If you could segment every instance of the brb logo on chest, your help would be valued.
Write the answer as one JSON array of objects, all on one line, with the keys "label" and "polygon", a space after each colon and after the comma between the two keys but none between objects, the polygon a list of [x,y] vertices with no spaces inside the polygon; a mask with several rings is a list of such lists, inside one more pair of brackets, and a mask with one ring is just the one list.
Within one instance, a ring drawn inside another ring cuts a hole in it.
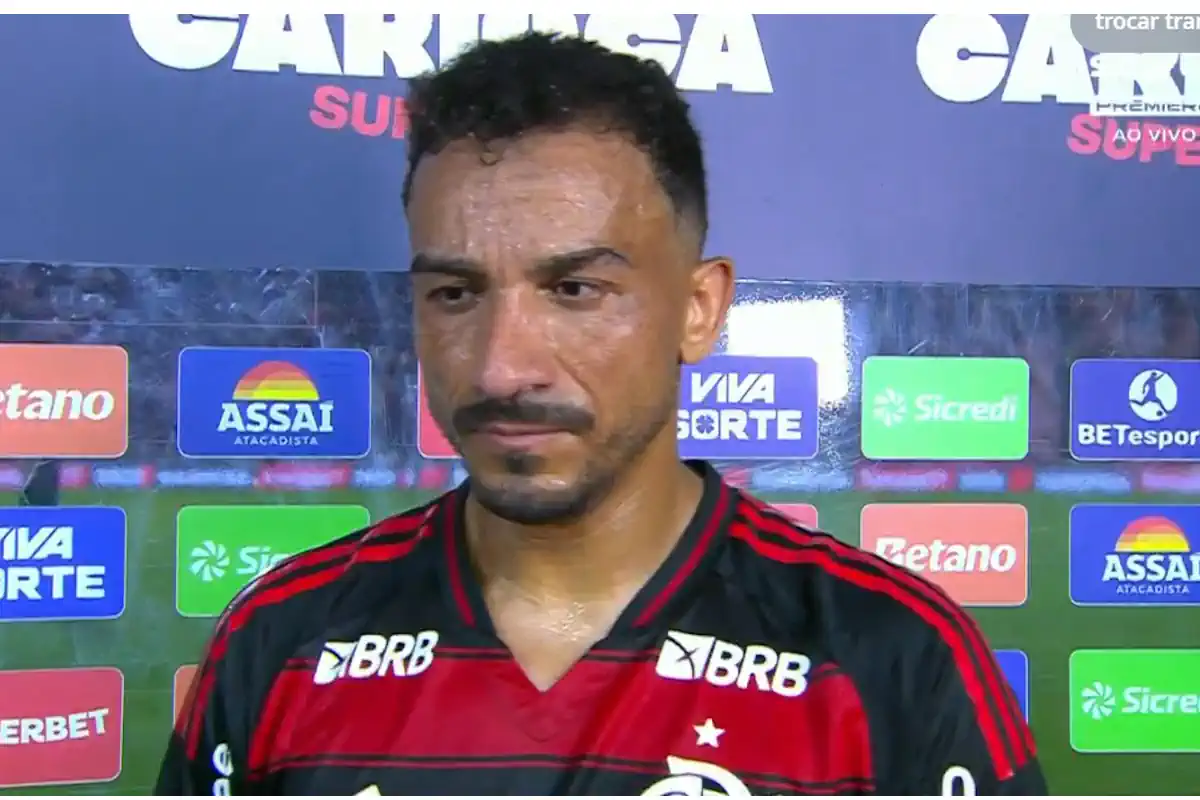
[{"label": "brb logo on chest", "polygon": [[1176,360],[1110,359],[1084,359],[1073,362],[1071,373],[1071,455],[1080,461],[1194,461],[1200,459],[1200,362]]},{"label": "brb logo on chest", "polygon": [[655,673],[662,678],[678,681],[704,681],[718,687],[735,686],[741,690],[754,689],[787,697],[798,697],[807,689],[811,660],[807,655],[778,651],[765,645],[755,644],[743,646],[721,640],[716,637],[670,630],[662,643]]},{"label": "brb logo on chest", "polygon": [[818,449],[818,407],[817,366],[812,358],[765,357],[718,355],[684,369],[681,378],[681,404],[677,418],[677,433],[681,455],[685,458],[706,459],[805,459],[814,457]]},{"label": "brb logo on chest", "polygon": [[124,510],[118,507],[79,507],[75,508],[9,508],[0,513],[0,621],[58,621],[117,618],[125,608],[126,573],[126,519]]},{"label": "brb logo on chest", "polygon": [[363,350],[290,348],[286,349],[197,347],[181,350],[179,358],[177,441],[181,455],[194,458],[361,458],[369,452],[371,411],[370,356]]}]

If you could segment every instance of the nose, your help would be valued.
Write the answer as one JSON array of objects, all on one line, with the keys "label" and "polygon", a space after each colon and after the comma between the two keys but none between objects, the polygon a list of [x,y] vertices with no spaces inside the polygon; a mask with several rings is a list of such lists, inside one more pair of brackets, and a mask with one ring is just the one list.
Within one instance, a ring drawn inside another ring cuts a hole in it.
[{"label": "nose", "polygon": [[546,389],[553,383],[553,339],[536,309],[537,301],[518,289],[497,293],[489,322],[479,334],[484,338],[480,345],[481,358],[477,381],[479,390],[487,397],[512,397],[522,393]]}]

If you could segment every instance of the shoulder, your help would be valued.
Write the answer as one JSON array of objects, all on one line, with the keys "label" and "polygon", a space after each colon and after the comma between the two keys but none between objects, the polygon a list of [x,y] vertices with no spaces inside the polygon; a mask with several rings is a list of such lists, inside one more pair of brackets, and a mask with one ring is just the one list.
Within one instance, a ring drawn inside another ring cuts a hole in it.
[{"label": "shoulder", "polygon": [[248,637],[260,645],[265,628],[283,629],[302,636],[306,621],[323,618],[334,598],[344,595],[348,584],[356,579],[355,566],[374,563],[403,561],[417,550],[422,541],[432,538],[446,507],[453,502],[450,495],[443,495],[430,503],[390,517],[312,549],[301,552],[283,561],[258,577],[239,592],[226,608],[218,622],[214,642],[233,637]]},{"label": "shoulder", "polygon": [[800,595],[796,600],[810,616],[815,616],[831,644],[851,658],[861,658],[874,664],[904,662],[916,666],[950,666],[977,669],[990,657],[986,642],[972,618],[939,587],[911,571],[823,532],[802,527],[756,498],[741,493],[732,536],[759,557],[778,594]]}]

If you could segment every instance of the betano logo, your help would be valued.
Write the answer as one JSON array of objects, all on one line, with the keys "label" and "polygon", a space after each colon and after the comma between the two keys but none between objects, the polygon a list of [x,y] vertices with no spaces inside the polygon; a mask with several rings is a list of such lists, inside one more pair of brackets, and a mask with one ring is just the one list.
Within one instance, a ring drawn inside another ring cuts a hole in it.
[{"label": "betano logo", "polygon": [[118,346],[81,345],[0,344],[0,424],[0,458],[113,458],[123,455],[127,446],[127,425],[128,358],[126,352]]},{"label": "betano logo", "polygon": [[217,430],[222,433],[236,433],[234,444],[239,445],[316,445],[316,435],[333,433],[334,402],[323,401],[309,374],[295,364],[282,361],[265,361],[245,372],[235,386],[231,401],[223,403]]},{"label": "betano logo", "polygon": [[861,547],[939,584],[959,604],[971,606],[1020,606],[1026,601],[1028,592],[1027,558],[1028,522],[1025,507],[1018,504],[869,504],[863,508],[861,523]]},{"label": "betano logo", "polygon": [[1118,594],[1130,594],[1191,593],[1187,583],[1200,583],[1200,554],[1193,552],[1186,534],[1176,523],[1164,516],[1150,516],[1137,519],[1127,525],[1118,538],[1112,552],[1106,555],[1102,580],[1106,582],[1114,581],[1119,583]]}]

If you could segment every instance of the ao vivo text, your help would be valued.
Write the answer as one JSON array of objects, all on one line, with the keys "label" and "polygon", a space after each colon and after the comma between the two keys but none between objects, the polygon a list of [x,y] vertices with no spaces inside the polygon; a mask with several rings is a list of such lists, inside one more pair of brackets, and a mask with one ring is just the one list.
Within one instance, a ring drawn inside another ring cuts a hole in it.
[{"label": "ao vivo text", "polygon": [[680,439],[715,440],[719,439],[784,440],[798,440],[802,438],[802,410],[776,408],[776,375],[769,373],[691,373],[684,408],[679,409],[677,419],[677,434]]}]

